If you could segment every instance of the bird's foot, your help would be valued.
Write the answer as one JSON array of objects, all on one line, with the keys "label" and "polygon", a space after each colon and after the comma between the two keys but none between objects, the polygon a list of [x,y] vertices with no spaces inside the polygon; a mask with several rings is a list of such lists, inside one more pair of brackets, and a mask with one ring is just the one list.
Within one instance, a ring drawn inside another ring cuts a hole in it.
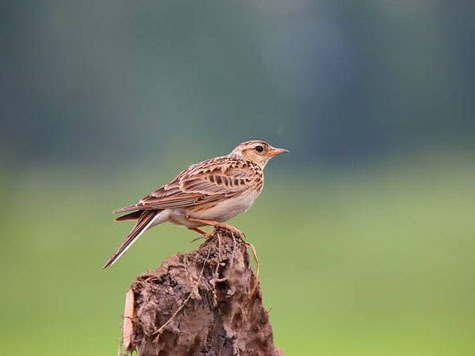
[{"label": "bird's foot", "polygon": [[[189,221],[201,223],[201,224],[213,226],[216,229],[221,229],[230,231],[231,233],[240,237],[245,237],[245,234],[233,226],[215,221],[211,220],[199,219],[191,217],[186,217]],[[198,229],[197,229],[191,228],[195,231],[200,230]]]},{"label": "bird's foot", "polygon": [[191,227],[187,229],[197,232],[202,235],[206,235],[206,232],[198,228],[194,227]]},{"label": "bird's foot", "polygon": [[195,231],[201,234],[202,235],[198,237],[191,240],[190,243],[192,243],[198,240],[204,239],[208,239],[209,238],[214,234],[213,230],[209,232],[206,232],[200,229],[196,228],[189,228],[187,229]]},{"label": "bird's foot", "polygon": [[234,226],[222,223],[216,223],[218,224],[214,225],[215,230],[217,229],[221,229],[230,231],[232,233],[233,237],[236,236],[241,237],[245,237],[245,233],[244,233],[235,227]]}]

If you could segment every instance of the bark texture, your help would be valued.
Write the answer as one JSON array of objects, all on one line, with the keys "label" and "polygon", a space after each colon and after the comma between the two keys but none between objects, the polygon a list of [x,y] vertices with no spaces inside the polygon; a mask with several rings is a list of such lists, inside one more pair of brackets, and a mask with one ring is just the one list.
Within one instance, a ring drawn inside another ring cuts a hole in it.
[{"label": "bark texture", "polygon": [[232,356],[284,356],[274,345],[272,331],[267,311],[262,307],[262,295],[258,281],[251,268],[247,245],[240,237],[234,236],[229,231],[218,229],[209,239],[200,245],[198,249],[189,253],[173,255],[166,260],[153,272],[140,275],[131,287],[134,298],[133,328],[127,352],[137,351],[139,356],[183,356],[187,355]]}]

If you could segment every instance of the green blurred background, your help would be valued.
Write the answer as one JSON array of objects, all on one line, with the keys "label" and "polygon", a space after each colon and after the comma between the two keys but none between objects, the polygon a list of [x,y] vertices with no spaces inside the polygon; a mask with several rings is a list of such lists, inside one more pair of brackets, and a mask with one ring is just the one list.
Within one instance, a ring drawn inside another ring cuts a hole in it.
[{"label": "green blurred background", "polygon": [[160,226],[147,233],[117,264],[104,272],[101,267],[130,229],[130,223],[113,224],[111,210],[132,203],[164,183],[189,164],[231,151],[240,141],[259,138],[292,151],[268,164],[265,190],[250,212],[231,221],[255,244],[262,264],[261,279],[266,307],[270,309],[276,344],[288,355],[475,355],[475,118],[475,1],[365,0],[347,2],[299,0],[221,1],[52,1],[2,1],[0,7],[0,199],[1,203],[0,294],[0,355],[113,355],[117,351],[125,292],[137,274],[156,267],[167,256],[196,247],[188,242],[197,235],[178,226]]}]

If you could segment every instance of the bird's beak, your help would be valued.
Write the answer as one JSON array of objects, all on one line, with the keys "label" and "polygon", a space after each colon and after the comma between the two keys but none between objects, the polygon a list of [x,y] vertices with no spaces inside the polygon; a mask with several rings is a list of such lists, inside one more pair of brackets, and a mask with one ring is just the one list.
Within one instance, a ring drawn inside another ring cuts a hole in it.
[{"label": "bird's beak", "polygon": [[270,156],[275,156],[289,152],[288,150],[280,148],[274,148],[267,154]]}]

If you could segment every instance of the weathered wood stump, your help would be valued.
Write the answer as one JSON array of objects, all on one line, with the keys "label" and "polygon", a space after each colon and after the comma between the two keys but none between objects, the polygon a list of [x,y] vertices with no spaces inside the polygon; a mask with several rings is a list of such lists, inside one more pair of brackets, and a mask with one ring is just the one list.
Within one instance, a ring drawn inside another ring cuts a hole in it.
[{"label": "weathered wood stump", "polygon": [[141,275],[132,285],[128,295],[128,305],[124,318],[124,345],[129,353],[136,351],[139,356],[183,356],[188,355],[231,356],[280,356],[284,355],[273,345],[273,336],[268,314],[262,305],[262,296],[258,280],[252,270],[247,245],[239,236],[233,236],[229,230],[217,229],[213,235],[192,252],[169,257],[154,272]]}]

